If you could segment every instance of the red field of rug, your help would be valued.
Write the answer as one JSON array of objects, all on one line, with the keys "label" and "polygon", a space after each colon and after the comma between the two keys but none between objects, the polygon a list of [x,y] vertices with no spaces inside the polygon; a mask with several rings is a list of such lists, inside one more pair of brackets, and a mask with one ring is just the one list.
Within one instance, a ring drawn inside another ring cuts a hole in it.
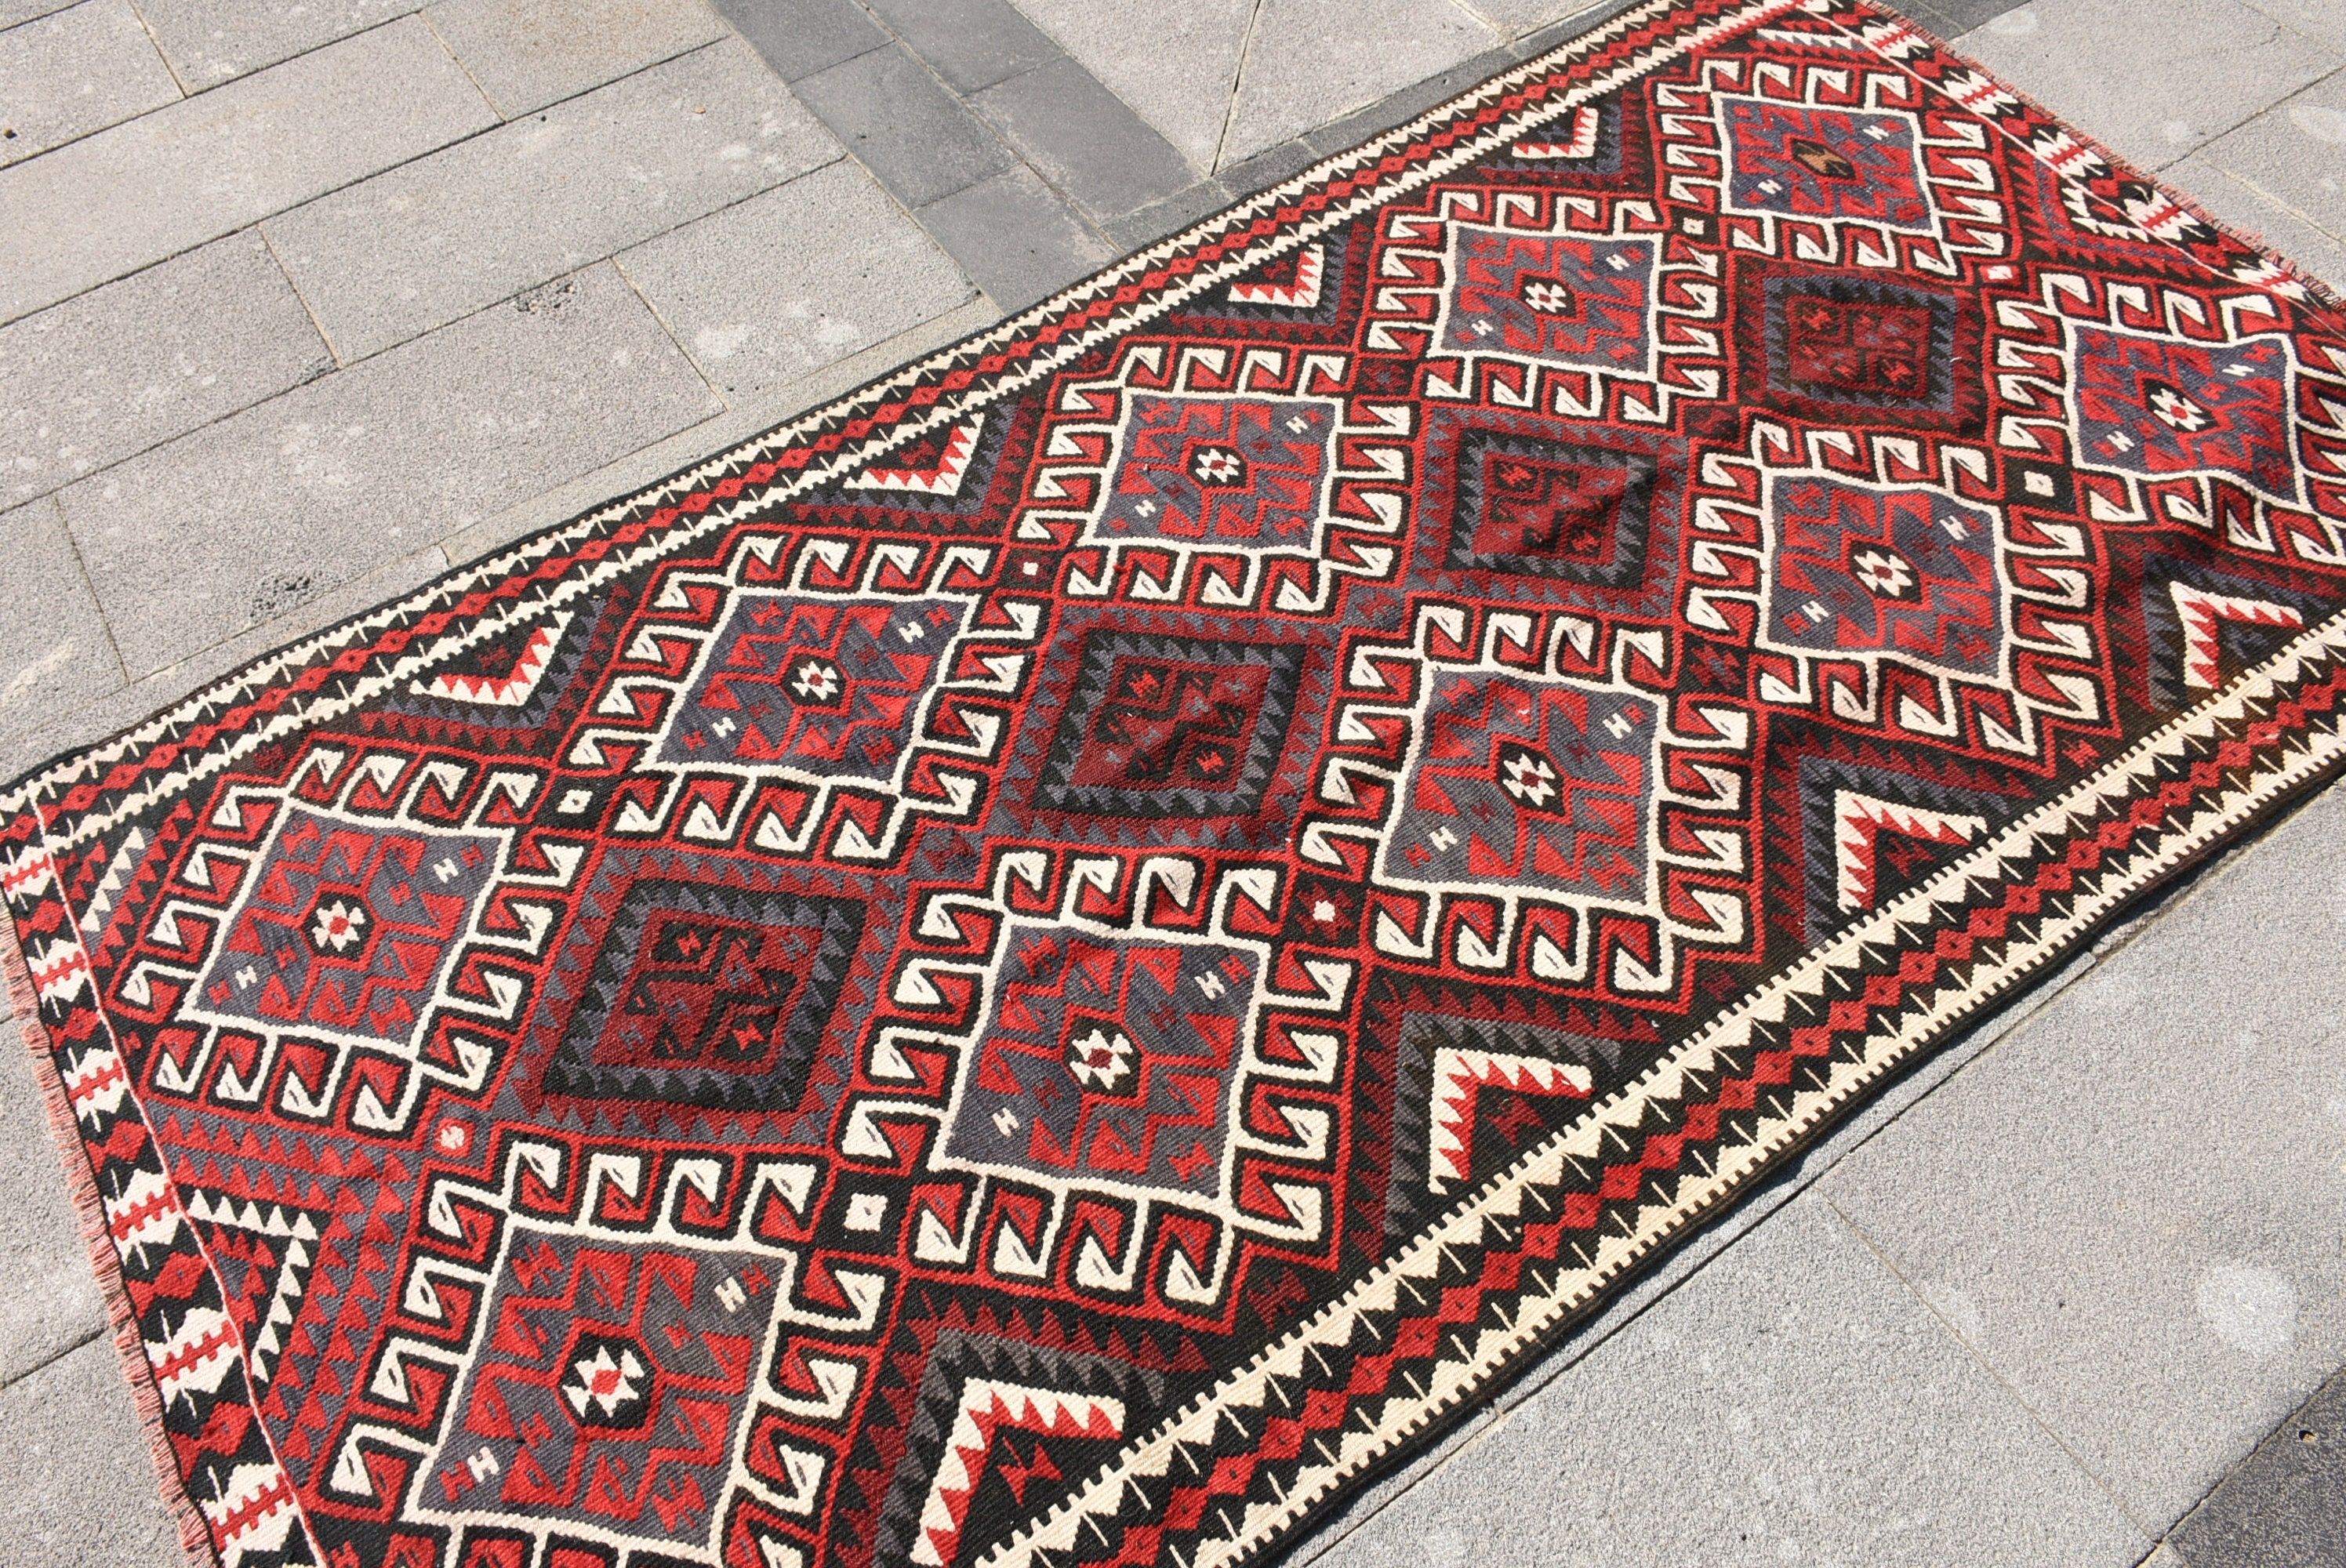
[{"label": "red field of rug", "polygon": [[191,1545],[245,1568],[743,1568],[1233,1563],[1261,1558],[1481,1402],[1601,1297],[1919,1054],[2026,984],[2146,891],[2338,768],[2346,641],[2346,335],[2332,300],[1866,0],[1656,3],[858,395],[260,663],[138,729],[20,780],[0,801],[15,1007],[39,1054],[125,1353]]}]

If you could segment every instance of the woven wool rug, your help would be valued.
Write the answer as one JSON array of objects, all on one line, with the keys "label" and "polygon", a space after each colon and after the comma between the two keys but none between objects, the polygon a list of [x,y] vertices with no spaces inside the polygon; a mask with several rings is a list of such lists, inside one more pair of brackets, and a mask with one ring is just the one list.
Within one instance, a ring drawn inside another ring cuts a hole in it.
[{"label": "woven wool rug", "polygon": [[2346,640],[2346,335],[2326,296],[1866,0],[1657,3],[845,402],[260,663],[131,733],[23,779],[4,799],[13,998],[42,1062],[126,1357],[190,1543],[227,1563],[447,1568],[1226,1563],[1261,1558],[1482,1401],[1586,1308],[1892,1073],[2056,962],[2126,904],[2338,766]]}]

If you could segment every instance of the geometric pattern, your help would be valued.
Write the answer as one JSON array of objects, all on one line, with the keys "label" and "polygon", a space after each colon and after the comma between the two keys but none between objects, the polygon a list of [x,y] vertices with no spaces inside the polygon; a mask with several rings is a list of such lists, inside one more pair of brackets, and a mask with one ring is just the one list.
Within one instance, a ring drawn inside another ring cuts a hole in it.
[{"label": "geometric pattern", "polygon": [[1250,815],[1260,806],[1284,747],[1301,676],[1305,649],[1299,644],[1213,642],[1103,628],[1086,635],[1074,697],[1059,719],[1035,793],[1036,805],[1087,814],[1149,818]]},{"label": "geometric pattern", "polygon": [[2346,336],[2321,292],[1866,0],[1647,0],[1417,119],[862,390],[255,663],[149,721],[0,789],[0,879],[13,1011],[36,1048],[102,1277],[190,1543],[235,1568],[790,1568],[1261,1560],[1447,1432],[1627,1278],[1766,1181],[1821,1127],[2346,759]]},{"label": "geometric pattern", "polygon": [[412,1051],[436,986],[487,889],[500,846],[490,836],[397,828],[338,818],[305,806],[289,805],[222,922],[223,935],[195,983],[189,1014],[241,1027],[338,1034],[391,1051]]},{"label": "geometric pattern", "polygon": [[1228,1090],[1254,997],[1257,960],[1246,952],[1205,943],[1117,943],[1061,928],[1020,925],[1005,938],[1010,959],[974,1046],[940,1145],[940,1158],[1001,1169],[1035,1179],[1149,1195],[1223,1196],[1227,1185]]}]

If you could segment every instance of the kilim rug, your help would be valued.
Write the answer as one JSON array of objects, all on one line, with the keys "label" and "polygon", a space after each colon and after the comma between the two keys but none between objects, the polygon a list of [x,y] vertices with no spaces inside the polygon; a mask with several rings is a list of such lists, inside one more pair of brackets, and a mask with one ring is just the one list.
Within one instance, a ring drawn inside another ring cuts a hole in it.
[{"label": "kilim rug", "polygon": [[191,1544],[242,1568],[821,1568],[1229,1563],[1260,1558],[1477,1405],[1594,1302],[1896,1070],[2047,968],[2130,901],[2336,768],[2346,747],[2346,330],[2331,300],[1867,0],[1656,3],[857,396],[257,664],[133,732],[23,779],[0,802],[14,1003],[41,1057],[127,1359]]}]

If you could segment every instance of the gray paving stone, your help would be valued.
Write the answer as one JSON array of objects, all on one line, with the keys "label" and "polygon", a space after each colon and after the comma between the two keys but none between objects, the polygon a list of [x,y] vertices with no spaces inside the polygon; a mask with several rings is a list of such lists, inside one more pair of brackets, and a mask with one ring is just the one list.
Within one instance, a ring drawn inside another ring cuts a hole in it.
[{"label": "gray paving stone", "polygon": [[0,28],[11,27],[20,24],[63,9],[75,0],[0,0]]},{"label": "gray paving stone", "polygon": [[2334,0],[2255,0],[2257,6],[2290,27],[2336,52],[2346,54],[2346,6]]},{"label": "gray paving stone", "polygon": [[1984,25],[1996,17],[2017,7],[2022,0],[1926,0],[1926,5],[1939,24],[1942,36],[1953,37]]},{"label": "gray paving stone", "polygon": [[1166,137],[1198,174],[1211,174],[1216,168],[1229,106],[1259,0],[1192,0],[1169,5],[1159,0],[1021,0],[1022,9],[1064,49]]},{"label": "gray paving stone", "polygon": [[1964,36],[1964,51],[2137,165],[2157,170],[2346,62],[2239,0],[2160,0],[2157,26],[2144,26],[2137,0],[2035,0]]},{"label": "gray paving stone", "polygon": [[950,92],[900,45],[889,44],[794,83],[798,95],[901,201],[914,209],[968,188],[1013,165],[1013,156],[958,97]]},{"label": "gray paving stone", "polygon": [[2335,850],[2346,830],[2346,797],[2333,790],[2219,870],[2055,1002],[1835,1168],[1822,1188],[2137,1517],[2157,1528],[2178,1517],[2346,1355],[2346,972],[2330,959],[2346,937],[2346,875]]},{"label": "gray paving stone", "polygon": [[2170,166],[2165,177],[2213,215],[2250,237],[2259,239],[2340,292],[2346,292],[2346,239],[2310,221],[2304,214],[2284,206],[2254,185],[2208,161],[2207,148]]},{"label": "gray paving stone", "polygon": [[85,3],[0,34],[0,165],[13,163],[179,98],[180,92],[128,0],[88,0]]},{"label": "gray paving stone", "polygon": [[729,399],[781,384],[912,328],[970,299],[975,291],[943,251],[862,169],[842,162],[658,237],[620,256],[619,265],[707,376]]},{"label": "gray paving stone", "polygon": [[868,0],[871,10],[957,92],[973,93],[1052,60],[1059,55],[1058,47],[1006,0]]},{"label": "gray paving stone", "polygon": [[1002,134],[1054,188],[1095,217],[1116,217],[1166,198],[1192,183],[1193,174],[1174,148],[1080,65],[1064,56],[1004,81],[977,95],[974,101]]},{"label": "gray paving stone", "polygon": [[438,34],[499,110],[509,118],[526,114],[715,40],[729,31],[720,16],[699,0],[444,0],[425,12]]},{"label": "gray paving stone", "polygon": [[1221,154],[1225,165],[1244,159],[1493,48],[1500,40],[1494,30],[1447,0],[1263,0]]},{"label": "gray paving stone", "polygon": [[917,217],[970,279],[1005,313],[1014,313],[1089,274],[1115,258],[1111,247],[1023,165],[919,210]]},{"label": "gray paving stone", "polygon": [[1001,313],[980,295],[901,334],[790,381],[743,397],[722,413],[489,516],[441,542],[453,562],[463,565],[509,547],[530,535],[638,490],[772,429],[802,412],[844,396],[919,358],[996,323]]},{"label": "gray paving stone", "polygon": [[203,246],[0,329],[0,504],[12,504],[48,492],[99,468],[264,399],[332,368],[332,360],[307,312],[256,230],[248,230]]},{"label": "gray paving stone", "polygon": [[[38,609],[0,618],[0,735],[28,735],[39,729],[48,713],[89,700],[124,684],[125,676],[54,498],[46,498],[0,514],[0,602]],[[5,1377],[6,1329],[0,1327],[0,1377]],[[0,1039],[0,1054],[10,1043]]]},{"label": "gray paving stone", "polygon": [[889,36],[854,0],[712,0],[718,8],[785,80],[793,82],[886,44]]},{"label": "gray paving stone", "polygon": [[0,732],[0,778],[13,779],[34,766],[138,725],[205,686],[230,674],[253,659],[342,620],[403,596],[446,571],[449,557],[438,545],[428,545],[392,560],[382,562],[249,629],[178,658],[176,662],[94,700],[48,712],[36,730],[14,738]]},{"label": "gray paving stone", "polygon": [[839,145],[740,40],[726,41],[651,68],[326,196],[270,220],[265,231],[342,360],[358,360],[839,158]]},{"label": "gray paving stone", "polygon": [[2172,1533],[2179,1560],[2198,1568],[2333,1568],[2346,1561],[2346,1373],[2340,1373],[2289,1417]]},{"label": "gray paving stone", "polygon": [[5,1386],[107,1329],[107,1315],[36,1076],[36,1066],[12,1023],[0,1023],[0,1177],[11,1200],[0,1212],[0,1386]]},{"label": "gray paving stone", "polygon": [[1851,1568],[1963,1564],[2130,1568],[2149,1543],[1826,1206],[1810,1196],[1792,1204],[1317,1560],[1319,1568],[1629,1568],[1645,1565],[1799,1563]]},{"label": "gray paving stone", "polygon": [[2267,110],[2203,149],[2204,159],[2335,237],[2346,236],[2346,73],[2341,73]]},{"label": "gray paving stone", "polygon": [[140,10],[164,55],[190,92],[200,91],[417,11],[423,0],[138,0]]},{"label": "gray paving stone", "polygon": [[400,557],[518,499],[707,417],[720,405],[633,291],[607,263],[571,276],[221,422],[68,488],[59,497],[132,676],[142,677],[383,561]]},{"label": "gray paving stone", "polygon": [[183,1568],[189,1560],[180,1547],[175,1521],[164,1506],[147,1436],[111,1339],[97,1339],[0,1391],[0,1568]]},{"label": "gray paving stone", "polygon": [[1321,155],[1301,140],[1290,140],[1263,150],[1224,169],[1219,182],[1238,197],[1248,196],[1291,178],[1318,161]]},{"label": "gray paving stone", "polygon": [[1129,254],[1198,222],[1232,203],[1233,194],[1225,182],[1218,178],[1196,182],[1170,197],[1132,213],[1102,222],[1098,227],[1118,254]]},{"label": "gray paving stone", "polygon": [[1603,9],[1606,0],[1462,0],[1464,5],[1504,36],[1515,37],[1574,16]]},{"label": "gray paving stone", "polygon": [[420,18],[410,17],[93,135],[0,174],[0,209],[12,217],[0,226],[0,322],[21,316],[495,123],[495,113]]}]

